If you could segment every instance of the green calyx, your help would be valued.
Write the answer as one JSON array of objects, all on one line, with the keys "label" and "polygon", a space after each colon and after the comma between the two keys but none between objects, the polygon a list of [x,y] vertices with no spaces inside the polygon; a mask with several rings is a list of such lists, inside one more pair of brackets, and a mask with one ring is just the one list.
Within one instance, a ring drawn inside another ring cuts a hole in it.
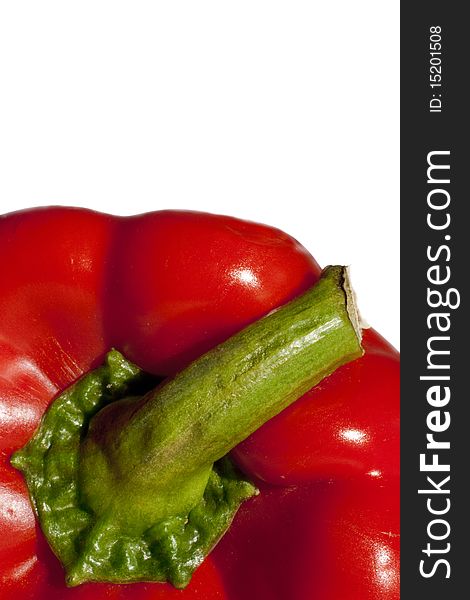
[{"label": "green calyx", "polygon": [[[108,406],[129,395],[137,398],[156,383],[114,349],[106,355],[105,365],[86,375],[55,400],[46,413],[37,432],[24,448],[13,456],[11,463],[24,472],[32,502],[44,532],[53,550],[65,567],[67,584],[72,586],[89,581],[125,582],[146,581],[170,581],[177,587],[184,587],[197,567],[229,525],[241,502],[256,493],[254,486],[239,474],[227,458],[223,458],[207,470],[201,492],[191,508],[173,506],[173,511],[155,522],[149,527],[141,522],[140,503],[151,502],[161,507],[164,503],[158,493],[154,496],[151,488],[144,490],[135,488],[128,499],[117,481],[114,489],[104,487],[99,464],[87,473],[83,466],[83,447],[94,416]],[[96,482],[96,493],[103,509],[95,511],[86,503],[84,491]],[[192,486],[192,482],[175,481],[172,493],[177,497],[181,489]],[[124,527],[120,517],[125,507],[130,527]]]},{"label": "green calyx", "polygon": [[46,537],[65,568],[69,586],[97,580],[120,583],[140,581],[169,581],[176,587],[185,587],[196,569],[229,526],[241,503],[258,492],[225,455],[238,443],[344,363],[362,355],[357,318],[344,267],[328,267],[317,285],[300,297],[259,320],[198,359],[173,378],[154,388],[155,382],[115,350],[107,354],[105,365],[86,375],[52,402],[33,438],[12,459],[12,464],[24,472],[33,504]]}]

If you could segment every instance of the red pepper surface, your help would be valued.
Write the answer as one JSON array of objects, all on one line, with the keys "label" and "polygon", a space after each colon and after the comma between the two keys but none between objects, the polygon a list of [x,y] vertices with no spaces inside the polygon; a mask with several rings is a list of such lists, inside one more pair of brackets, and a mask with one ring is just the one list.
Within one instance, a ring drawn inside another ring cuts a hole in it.
[{"label": "red pepper surface", "polygon": [[90,584],[66,589],[62,569],[37,528],[22,476],[9,465],[9,456],[30,438],[51,398],[99,362],[111,347],[116,347],[139,366],[158,375],[170,375],[241,328],[310,287],[319,278],[320,267],[301,245],[280,230],[227,217],[182,211],[165,211],[123,218],[72,208],[43,208],[0,216],[0,315],[0,597],[4,600],[114,599],[153,600],[252,600],[393,600],[399,598],[398,365],[398,353],[373,330],[364,331],[365,356],[341,368],[233,450],[233,457],[262,490],[260,495],[243,505],[230,529],[182,592],[166,584]]}]

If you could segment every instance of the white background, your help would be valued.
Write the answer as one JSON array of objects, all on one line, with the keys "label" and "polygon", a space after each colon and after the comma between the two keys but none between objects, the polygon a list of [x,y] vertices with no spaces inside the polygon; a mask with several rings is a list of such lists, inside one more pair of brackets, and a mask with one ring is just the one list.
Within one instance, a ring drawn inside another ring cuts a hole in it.
[{"label": "white background", "polygon": [[363,316],[398,347],[399,343],[399,172],[398,1],[223,1],[58,1],[0,1],[0,212],[38,205],[71,204],[124,215],[172,207],[223,213],[276,225],[298,238],[323,266],[332,263],[350,264]]}]

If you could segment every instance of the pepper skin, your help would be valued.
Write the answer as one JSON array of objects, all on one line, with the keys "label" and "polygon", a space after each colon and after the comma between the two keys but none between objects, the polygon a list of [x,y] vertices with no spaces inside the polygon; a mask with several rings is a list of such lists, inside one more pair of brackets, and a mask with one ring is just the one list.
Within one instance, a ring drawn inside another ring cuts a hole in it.
[{"label": "pepper skin", "polygon": [[[226,217],[179,211],[164,211],[124,219],[80,209],[46,208],[9,214],[0,218],[0,475],[0,597],[5,600],[127,599],[244,600],[251,597],[263,600],[371,600],[399,599],[398,578],[397,375],[395,352],[373,332],[365,333],[365,356],[339,370],[285,412],[259,430],[233,452],[236,459],[263,492],[243,507],[226,535],[195,574],[189,586],[181,592],[166,584],[87,584],[74,588],[65,588],[63,572],[36,525],[22,476],[9,465],[9,456],[30,438],[51,398],[100,362],[111,346],[119,349],[130,359],[155,375],[170,375],[187,365],[190,361],[256,319],[310,287],[320,277],[319,265],[297,242],[279,230]],[[349,444],[336,433],[349,430]]]}]

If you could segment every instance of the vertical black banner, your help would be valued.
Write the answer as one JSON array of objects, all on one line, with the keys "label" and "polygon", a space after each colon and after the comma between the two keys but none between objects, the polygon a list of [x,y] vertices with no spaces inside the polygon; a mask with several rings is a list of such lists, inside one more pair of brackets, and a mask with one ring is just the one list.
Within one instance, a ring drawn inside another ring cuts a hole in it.
[{"label": "vertical black banner", "polygon": [[470,30],[464,14],[465,2],[401,2],[401,164],[402,382],[402,454],[401,458],[402,600],[470,598],[470,527],[469,470],[470,446],[470,393],[466,378],[470,373],[469,261],[470,255],[470,192],[464,181],[470,169],[470,157],[467,146],[470,131],[467,98],[470,51]]}]

